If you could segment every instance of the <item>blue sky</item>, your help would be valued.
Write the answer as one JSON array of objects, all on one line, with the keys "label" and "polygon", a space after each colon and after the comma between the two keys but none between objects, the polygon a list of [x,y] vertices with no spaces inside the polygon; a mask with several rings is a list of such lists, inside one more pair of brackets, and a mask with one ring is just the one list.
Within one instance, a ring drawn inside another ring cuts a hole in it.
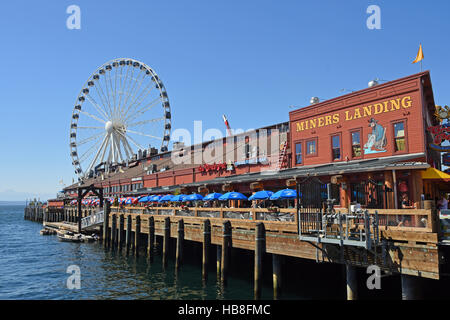
[{"label": "blue sky", "polygon": [[[151,1],[81,1],[16,1],[2,2],[0,13],[1,64],[0,81],[1,102],[0,149],[0,201],[34,194],[53,196],[60,187],[59,180],[69,185],[74,177],[68,146],[70,119],[75,99],[83,84],[95,69],[107,61],[119,57],[130,57],[145,62],[157,72],[166,86],[171,103],[173,128],[193,129],[193,120],[203,120],[203,128],[217,128],[225,130],[221,116],[224,112],[233,128],[250,129],[288,120],[289,105],[306,106],[311,96],[328,99],[342,94],[341,89],[360,90],[372,79],[392,80],[419,72],[420,66],[411,64],[421,42],[424,50],[424,69],[430,69],[436,104],[450,104],[449,80],[449,22],[450,2],[446,1],[273,1],[258,0],[236,1]],[[81,8],[81,30],[66,29],[66,8],[73,3]],[[368,30],[366,8],[373,3],[381,8],[381,30]]]}]

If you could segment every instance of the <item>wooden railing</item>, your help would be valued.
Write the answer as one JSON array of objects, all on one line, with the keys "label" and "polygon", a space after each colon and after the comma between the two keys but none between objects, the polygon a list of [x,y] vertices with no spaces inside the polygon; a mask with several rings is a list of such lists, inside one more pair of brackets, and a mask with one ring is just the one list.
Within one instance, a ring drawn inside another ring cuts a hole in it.
[{"label": "wooden railing", "polygon": [[[234,219],[257,221],[278,221],[286,223],[286,225],[298,225],[296,209],[291,209],[277,208],[272,210],[268,208],[231,208],[219,207],[215,208],[193,207],[143,207],[128,206],[124,207],[112,207],[112,212],[178,216],[209,218]],[[379,229],[381,231],[389,230],[394,231],[431,232],[436,233],[438,229],[439,223],[436,212],[430,209],[368,209],[370,216],[374,217],[377,212]],[[310,224],[315,222],[316,211],[321,209],[310,210],[301,208],[300,213],[303,218],[302,223],[306,222]],[[342,208],[335,208],[336,212],[346,214],[348,209]]]},{"label": "wooden railing", "polygon": [[161,215],[186,216],[231,219],[259,220],[270,221],[282,221],[286,222],[297,223],[296,216],[296,209],[278,209],[274,210],[255,208],[228,208],[222,207],[214,208],[192,207],[185,208],[179,207],[130,207],[121,208],[117,207],[112,207],[112,211],[120,211],[134,213]]}]

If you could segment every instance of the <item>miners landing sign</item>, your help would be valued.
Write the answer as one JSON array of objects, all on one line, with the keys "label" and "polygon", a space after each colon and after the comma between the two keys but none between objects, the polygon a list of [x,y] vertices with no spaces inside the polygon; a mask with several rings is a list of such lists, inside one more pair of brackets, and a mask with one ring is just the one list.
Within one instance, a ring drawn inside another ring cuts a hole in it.
[{"label": "miners landing sign", "polygon": [[314,129],[338,124],[342,121],[350,121],[359,119],[372,117],[386,113],[395,112],[401,110],[408,109],[413,106],[411,96],[405,96],[401,98],[392,99],[377,103],[355,108],[348,110],[301,121],[295,123],[295,131],[300,132],[306,130]]}]

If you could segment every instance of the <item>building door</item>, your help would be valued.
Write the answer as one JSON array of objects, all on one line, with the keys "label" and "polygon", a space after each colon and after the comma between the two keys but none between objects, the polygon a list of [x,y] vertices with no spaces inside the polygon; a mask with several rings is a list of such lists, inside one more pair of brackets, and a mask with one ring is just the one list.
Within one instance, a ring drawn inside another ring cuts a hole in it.
[{"label": "building door", "polygon": [[319,178],[307,178],[299,183],[299,187],[300,195],[299,193],[300,201],[300,206],[304,207],[323,208],[323,203],[327,198],[327,184],[318,179]]}]

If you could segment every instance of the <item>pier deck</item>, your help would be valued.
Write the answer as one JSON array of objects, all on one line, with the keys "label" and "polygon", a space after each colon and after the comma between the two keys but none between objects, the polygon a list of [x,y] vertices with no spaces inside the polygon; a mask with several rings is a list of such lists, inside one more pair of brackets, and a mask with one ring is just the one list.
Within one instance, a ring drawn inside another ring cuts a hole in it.
[{"label": "pier deck", "polygon": [[[439,243],[434,214],[431,210],[377,210],[381,222],[377,230],[370,230],[377,233],[380,240],[377,245],[370,248],[365,248],[327,243],[299,240],[299,226],[296,209],[280,209],[276,214],[267,209],[205,208],[194,208],[184,209],[175,207],[157,207],[153,208],[133,207],[111,207],[108,217],[108,229],[111,237],[111,220],[115,216],[116,222],[114,226],[116,238],[125,239],[118,235],[121,216],[124,220],[123,233],[127,232],[127,217],[131,216],[131,232],[135,234],[137,217],[139,217],[139,233],[148,237],[150,217],[153,217],[154,229],[154,235],[165,237],[165,219],[169,218],[170,228],[169,237],[178,238],[179,220],[184,221],[183,240],[204,243],[203,228],[207,220],[210,225],[211,231],[211,244],[221,246],[224,240],[224,224],[227,220],[231,227],[231,247],[254,251],[256,247],[256,228],[261,222],[264,226],[265,246],[265,252],[276,255],[283,255],[323,262],[346,264],[354,266],[365,267],[375,264],[387,273],[396,273],[434,279],[439,279],[440,273]],[[410,226],[399,226],[389,225],[389,218],[408,215]],[[66,208],[65,216],[71,221],[76,222],[76,208]],[[413,221],[417,222],[426,217],[428,223],[420,226]],[[87,216],[91,211],[87,209],[83,211],[83,216]],[[348,226],[348,228],[356,227],[356,230],[362,226]],[[375,214],[375,210],[370,210],[370,214]],[[330,226],[330,231],[337,226]],[[273,221],[277,219],[285,221]],[[74,224],[68,227],[73,228]]]}]

